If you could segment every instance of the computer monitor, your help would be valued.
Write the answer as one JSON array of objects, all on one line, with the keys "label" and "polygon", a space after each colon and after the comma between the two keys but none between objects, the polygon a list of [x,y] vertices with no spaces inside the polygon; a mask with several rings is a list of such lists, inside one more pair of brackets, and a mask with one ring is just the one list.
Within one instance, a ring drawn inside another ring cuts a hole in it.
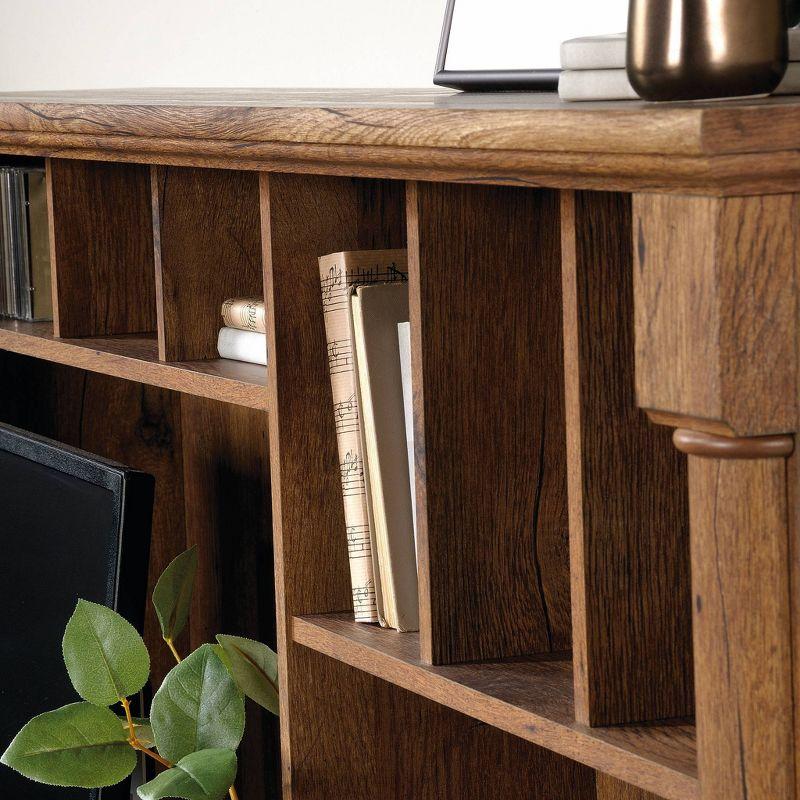
[{"label": "computer monitor", "polygon": [[[154,485],[152,476],[10,426],[0,425],[0,589],[3,595],[3,608],[0,618],[0,751],[4,750],[22,726],[33,716],[80,699],[71,685],[62,658],[61,645],[64,629],[79,597],[114,608],[141,631],[144,617]],[[29,781],[9,768],[0,767],[0,797],[24,800],[127,800],[131,795],[131,780],[101,791],[51,787]]]}]

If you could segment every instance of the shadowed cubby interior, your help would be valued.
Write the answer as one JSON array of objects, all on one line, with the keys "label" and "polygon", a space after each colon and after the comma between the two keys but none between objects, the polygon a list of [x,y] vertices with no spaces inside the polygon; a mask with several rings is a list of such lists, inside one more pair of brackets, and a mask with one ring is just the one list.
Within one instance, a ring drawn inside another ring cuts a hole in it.
[{"label": "shadowed cubby interior", "polygon": [[566,408],[571,542],[571,563],[576,719],[586,725],[606,725],[691,716],[694,712],[689,547],[688,491],[686,459],[671,443],[671,429],[653,424],[637,406],[634,383],[633,259],[630,195],[594,192],[562,192],[562,226]]},{"label": "shadowed cubby interior", "polygon": [[221,322],[220,311],[223,301],[230,297],[263,297],[258,175],[252,172],[161,166],[153,166],[151,170],[152,202],[154,229],[156,294],[158,317],[159,357],[166,361],[191,361],[217,358],[216,341]]},{"label": "shadowed cubby interior", "polygon": [[[176,646],[184,654],[221,632],[247,636],[276,645],[266,416],[258,411],[0,351],[0,385],[14,390],[0,394],[0,420],[154,474],[156,483],[144,637],[152,658],[152,684],[157,687],[174,662],[162,639],[150,597],[155,580],[172,558],[188,546],[198,544],[200,561],[189,624]],[[247,735],[242,745],[240,778],[237,782],[243,797],[279,798],[279,748],[277,719],[248,702]]]}]

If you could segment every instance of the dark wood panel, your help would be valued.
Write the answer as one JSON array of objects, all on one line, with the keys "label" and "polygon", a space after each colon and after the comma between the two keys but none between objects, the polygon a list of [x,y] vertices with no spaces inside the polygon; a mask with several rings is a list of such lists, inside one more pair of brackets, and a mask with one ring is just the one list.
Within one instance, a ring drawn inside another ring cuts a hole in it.
[{"label": "dark wood panel", "polygon": [[671,800],[689,800],[698,796],[694,725],[684,721],[600,728],[591,728],[575,723],[572,699],[572,668],[569,660],[547,656],[435,667],[423,664],[418,657],[419,635],[394,632],[354,622],[350,614],[324,614],[294,619],[293,628],[295,640],[315,650],[484,722]]},{"label": "dark wood panel", "polygon": [[149,332],[156,330],[152,222],[150,207],[149,168],[145,166],[59,159],[47,160],[47,180],[50,217],[51,256],[54,274],[54,328],[57,336],[70,337]]},{"label": "dark wood panel", "polygon": [[[295,800],[326,800],[336,796],[368,797],[371,790],[359,775],[371,776],[386,767],[374,761],[352,708],[353,697],[366,705],[378,701],[370,678],[349,673],[292,642],[291,619],[295,614],[324,611],[352,611],[344,520],[323,323],[318,256],[347,249],[403,246],[402,188],[390,183],[365,184],[354,180],[289,175],[261,176],[262,225],[269,340],[269,387],[273,401],[269,421],[275,546],[281,709],[283,782]],[[403,720],[398,718],[395,733],[402,736]]]},{"label": "dark wood panel", "polygon": [[[352,731],[338,737],[319,736],[319,741],[307,744],[314,750],[300,750],[293,772],[292,797],[345,798],[355,800],[519,800],[595,800],[594,775],[590,769],[371,676],[309,651],[307,664],[319,681],[307,689],[321,719],[352,719]],[[317,747],[324,747],[324,754],[317,754]]]},{"label": "dark wood panel", "polygon": [[[206,642],[214,642],[216,633],[237,634],[275,645],[275,611],[269,490],[267,419],[263,412],[182,394],[184,489],[187,544],[198,547],[199,565],[190,621],[190,643],[192,650]],[[279,748],[277,719],[248,701],[246,734],[241,747],[238,786],[241,797],[277,797],[279,784]]]},{"label": "dark wood panel", "polygon": [[570,649],[570,616],[563,379],[558,194],[554,192],[422,183],[408,185],[410,293],[414,388],[422,658],[436,664]]},{"label": "dark wood panel", "polygon": [[182,361],[217,358],[217,335],[222,324],[221,305],[229,297],[263,296],[263,276],[261,253],[258,176],[251,172],[170,167],[153,167],[151,172],[154,231],[159,352],[162,361]]},{"label": "dark wood panel", "polygon": [[603,725],[687,716],[693,713],[688,497],[685,457],[672,446],[670,430],[652,424],[636,405],[634,374],[631,199],[625,195],[577,192],[563,194],[562,205],[565,371],[570,508],[572,597],[576,719],[584,724]]}]

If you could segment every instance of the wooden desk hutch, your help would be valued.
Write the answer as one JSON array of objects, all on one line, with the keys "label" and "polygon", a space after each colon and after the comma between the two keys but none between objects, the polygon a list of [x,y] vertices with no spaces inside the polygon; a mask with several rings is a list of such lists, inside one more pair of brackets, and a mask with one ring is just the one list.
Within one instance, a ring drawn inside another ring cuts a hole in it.
[{"label": "wooden desk hutch", "polygon": [[[218,629],[276,635],[281,667],[280,775],[266,722],[259,717],[242,753],[242,798],[260,800],[281,791],[287,800],[799,800],[800,668],[799,462],[793,451],[799,416],[800,99],[657,106],[635,103],[561,104],[551,95],[462,96],[441,91],[375,92],[161,91],[0,95],[0,153],[47,158],[55,322],[0,322],[0,418],[151,470],[158,479],[151,572],[190,542],[200,543],[204,562],[187,644],[197,645]],[[353,622],[316,257],[337,250],[405,246],[409,249],[422,631],[405,635]],[[227,295],[264,293],[268,311],[269,369],[216,358],[220,303]],[[159,650],[153,669],[159,678],[170,662]],[[146,637],[158,649],[152,618]]]}]

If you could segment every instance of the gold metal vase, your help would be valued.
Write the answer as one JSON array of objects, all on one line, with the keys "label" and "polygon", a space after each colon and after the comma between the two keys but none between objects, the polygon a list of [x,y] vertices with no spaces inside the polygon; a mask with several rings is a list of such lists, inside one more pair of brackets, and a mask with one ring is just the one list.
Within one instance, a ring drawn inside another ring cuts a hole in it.
[{"label": "gold metal vase", "polygon": [[786,0],[630,0],[627,54],[627,71],[631,83],[641,97],[647,100],[689,100],[767,94],[777,87],[785,72],[788,58]]}]

